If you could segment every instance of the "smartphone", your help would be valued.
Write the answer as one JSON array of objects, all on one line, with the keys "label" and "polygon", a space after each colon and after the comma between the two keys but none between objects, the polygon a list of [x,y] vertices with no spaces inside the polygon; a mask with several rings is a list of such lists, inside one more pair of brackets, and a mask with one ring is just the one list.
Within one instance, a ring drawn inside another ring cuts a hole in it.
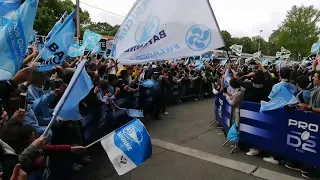
[{"label": "smartphone", "polygon": [[25,93],[20,93],[19,104],[19,110],[24,111],[26,111],[27,105],[27,94]]},{"label": "smartphone", "polygon": [[14,167],[15,167],[18,162],[18,155],[14,154],[4,154],[1,158],[1,163],[3,167],[3,180],[10,180],[11,176],[12,176]]},{"label": "smartphone", "polygon": [[1,98],[0,100],[0,116],[2,116],[3,112],[3,102]]},{"label": "smartphone", "polygon": [[55,85],[55,90],[60,91],[60,82],[58,81],[54,81]]}]

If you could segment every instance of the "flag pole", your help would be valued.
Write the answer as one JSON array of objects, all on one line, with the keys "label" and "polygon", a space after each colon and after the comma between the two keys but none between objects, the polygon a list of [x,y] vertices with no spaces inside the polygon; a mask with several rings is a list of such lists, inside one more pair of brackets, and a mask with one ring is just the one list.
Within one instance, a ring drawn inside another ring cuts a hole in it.
[{"label": "flag pole", "polygon": [[230,60],[230,58],[227,45],[224,39],[223,38],[222,33],[216,18],[214,13],[212,9],[212,7],[209,1],[210,0],[206,0],[208,4],[209,8],[211,11],[211,13],[213,17],[218,29],[223,41],[224,45],[225,45],[225,49],[227,54],[228,59]]},{"label": "flag pole", "polygon": [[[68,91],[66,95],[67,96],[62,96],[62,97],[58,103],[59,104],[56,104],[60,106],[56,107],[57,109],[53,114],[53,116],[50,121],[50,122],[45,130],[43,134],[43,136],[45,136],[49,133],[48,132],[51,128],[57,117],[61,110],[63,106],[63,105],[68,97],[69,97],[70,93],[70,91]],[[80,71],[80,72],[77,76],[74,82],[73,80],[73,83],[69,84],[70,87],[71,85],[70,90],[74,87],[74,86],[81,73],[85,66],[83,66]],[[62,103],[60,104],[59,102],[61,101]],[[84,61],[86,61],[85,59]],[[65,92],[66,94],[66,91]]]}]

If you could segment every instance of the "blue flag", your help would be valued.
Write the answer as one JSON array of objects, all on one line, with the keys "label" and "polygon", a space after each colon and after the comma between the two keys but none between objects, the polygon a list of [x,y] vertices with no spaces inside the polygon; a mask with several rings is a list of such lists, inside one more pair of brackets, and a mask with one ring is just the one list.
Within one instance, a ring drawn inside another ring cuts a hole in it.
[{"label": "blue flag", "polygon": [[58,22],[56,22],[56,23],[52,29],[48,34],[46,37],[46,41],[48,41],[60,28],[64,22],[65,20],[68,16],[67,12],[65,12],[62,16]]},{"label": "blue flag", "polygon": [[282,86],[281,86],[277,92],[273,96],[269,102],[261,101],[261,105],[260,112],[274,110],[283,107],[287,105],[291,105],[295,104],[299,102],[298,100],[286,87]]},{"label": "blue flag", "polygon": [[101,39],[102,37],[101,35],[91,31],[87,29],[88,30],[85,30],[83,37],[83,44],[86,48],[87,49],[91,51],[93,51],[96,46]]},{"label": "blue flag", "polygon": [[107,48],[104,52],[103,57],[105,59],[108,57],[107,52],[108,49]]},{"label": "blue flag", "polygon": [[96,45],[93,49],[91,53],[91,54],[96,55],[100,53],[101,49],[101,47],[99,43],[97,44]]},{"label": "blue flag", "polygon": [[73,38],[75,34],[75,30],[76,26],[74,19],[75,15],[75,11],[73,11],[64,22],[56,32],[49,40],[45,45],[45,47],[40,53],[41,58],[39,60],[41,63],[38,68],[38,71],[42,72],[46,71],[50,71],[54,66],[61,65],[66,58],[68,54],[69,48],[73,41]]},{"label": "blue flag", "polygon": [[78,57],[83,56],[85,51],[85,47],[84,46],[80,46],[76,44],[71,44],[69,48],[68,55],[70,57]]},{"label": "blue flag", "polygon": [[86,60],[84,60],[79,63],[77,68],[69,84],[62,97],[56,106],[54,112],[55,116],[56,114],[60,120],[73,120],[73,121],[82,119],[82,116],[80,114],[79,109],[78,107],[81,100],[85,98],[93,87],[93,85],[92,81],[90,77],[87,73],[84,67],[86,62]]},{"label": "blue flag", "polygon": [[12,17],[17,9],[19,8],[21,4],[21,0],[0,0],[0,28],[4,27],[7,23]]},{"label": "blue flag", "polygon": [[132,170],[142,164],[151,157],[152,153],[152,146],[150,136],[145,127],[139,119],[135,119],[130,122],[102,138],[101,143],[109,158],[118,174],[122,175]]},{"label": "blue flag", "polygon": [[24,60],[26,51],[27,51],[29,38],[33,32],[33,26],[37,9],[38,4],[38,0],[26,0],[19,8],[14,14],[12,18],[8,22],[0,31],[0,80],[7,80],[13,77],[19,70]]}]

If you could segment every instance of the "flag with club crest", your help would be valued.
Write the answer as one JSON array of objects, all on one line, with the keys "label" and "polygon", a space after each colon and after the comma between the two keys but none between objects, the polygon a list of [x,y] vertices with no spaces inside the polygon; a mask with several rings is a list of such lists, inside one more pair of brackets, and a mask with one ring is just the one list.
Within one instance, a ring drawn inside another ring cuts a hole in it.
[{"label": "flag with club crest", "polygon": [[[119,60],[123,64],[139,64],[148,62],[178,58],[183,57],[190,57],[196,55],[202,54],[207,52],[224,46],[224,42],[218,24],[214,15],[210,4],[208,0],[162,0],[160,1],[148,1],[148,4],[144,1],[137,1],[129,12],[115,36],[111,52],[111,56]],[[177,8],[184,9],[185,13],[177,12]]]},{"label": "flag with club crest", "polygon": [[68,55],[70,57],[78,57],[83,56],[85,51],[85,47],[84,46],[80,46],[76,44],[71,44],[69,48]]},{"label": "flag with club crest", "polygon": [[277,90],[276,94],[274,94],[269,102],[261,101],[261,105],[260,112],[274,110],[283,107],[287,105],[291,105],[295,104],[299,102],[297,98],[284,86],[280,86]]},{"label": "flag with club crest", "polygon": [[83,44],[87,50],[93,51],[97,44],[98,44],[102,37],[101,35],[91,31],[87,29],[88,30],[85,30],[83,37]]}]

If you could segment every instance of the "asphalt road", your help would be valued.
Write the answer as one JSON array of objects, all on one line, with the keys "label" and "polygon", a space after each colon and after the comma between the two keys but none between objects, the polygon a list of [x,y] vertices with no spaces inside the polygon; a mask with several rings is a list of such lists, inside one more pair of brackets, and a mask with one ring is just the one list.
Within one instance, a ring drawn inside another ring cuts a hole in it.
[{"label": "asphalt road", "polygon": [[264,162],[261,157],[250,157],[245,155],[245,152],[238,152],[234,154],[229,154],[231,147],[221,147],[222,143],[226,140],[222,132],[209,124],[210,120],[214,117],[213,110],[213,104],[214,98],[197,101],[191,100],[181,105],[173,106],[168,108],[169,115],[163,115],[161,120],[158,121],[147,119],[142,120],[151,136],[154,140],[159,140],[163,143],[154,143],[152,158],[139,167],[123,176],[118,176],[108,158],[102,147],[98,144],[88,150],[91,155],[91,161],[90,165],[84,168],[74,179],[107,180],[169,180],[173,179],[178,180],[208,180],[212,179],[225,180],[231,180],[244,179],[248,180],[269,179],[282,180],[300,178],[300,174],[296,172],[289,170],[280,165],[272,165]]}]

